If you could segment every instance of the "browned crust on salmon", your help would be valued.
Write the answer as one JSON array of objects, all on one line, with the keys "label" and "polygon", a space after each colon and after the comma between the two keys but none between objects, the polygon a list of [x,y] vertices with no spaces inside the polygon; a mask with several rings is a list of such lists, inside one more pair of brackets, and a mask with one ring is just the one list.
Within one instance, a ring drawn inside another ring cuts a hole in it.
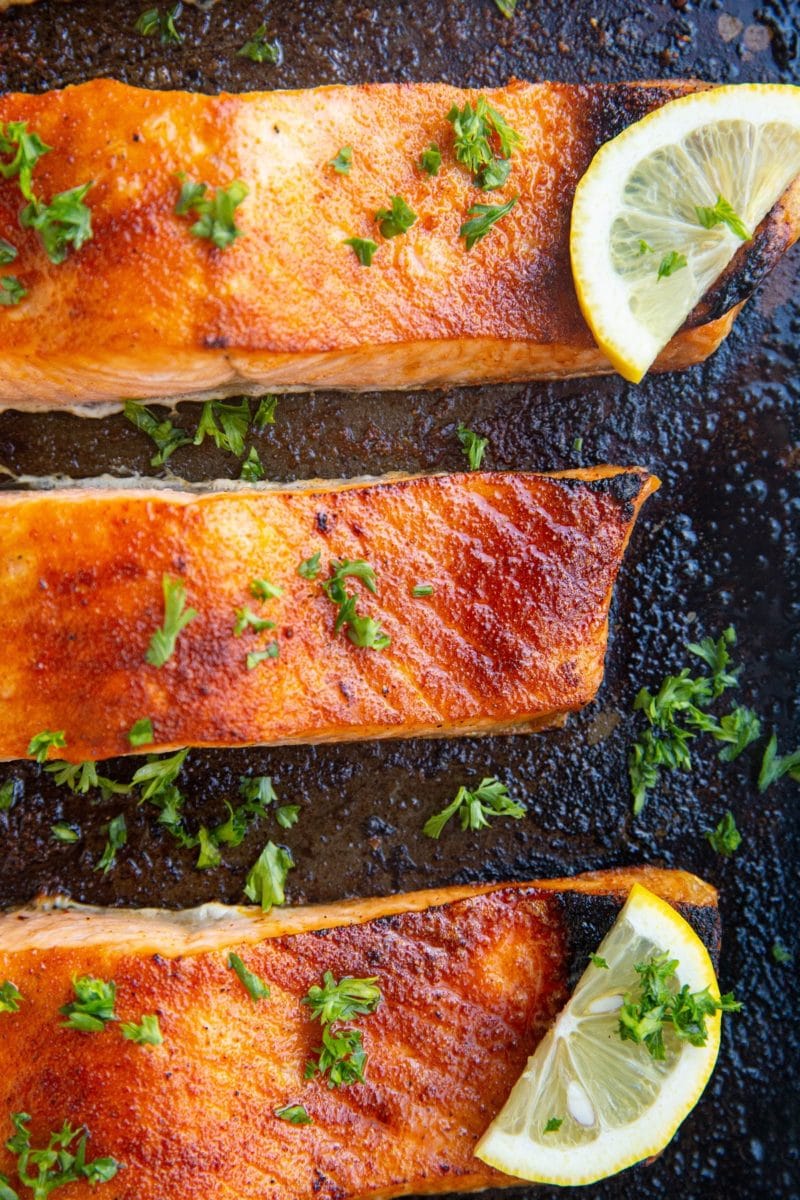
[{"label": "browned crust on salmon", "polygon": [[[214,96],[145,90],[102,79],[42,95],[10,94],[0,98],[0,121],[25,120],[54,148],[36,167],[36,188],[45,197],[90,180],[94,239],[58,267],[48,261],[34,232],[19,229],[20,196],[15,181],[0,183],[0,234],[20,249],[13,270],[30,293],[20,306],[0,309],[0,405],[24,408],[100,405],[129,396],[149,398],[317,388],[384,389],[595,374],[612,370],[584,323],[574,292],[569,257],[569,223],[574,188],[600,145],[665,101],[706,85],[693,81],[579,85],[516,82],[484,93],[526,139],[505,187],[487,198],[495,204],[519,195],[517,207],[468,253],[458,231],[471,204],[488,201],[450,151],[453,133],[445,114],[478,94],[442,84],[388,84]],[[800,205],[794,188],[763,222],[756,243],[741,248],[734,269],[667,347],[655,366],[673,370],[702,360],[725,338],[737,307],[800,230]],[[215,188],[240,177],[252,189],[236,218],[245,235],[225,252],[189,234],[189,220],[174,215],[180,171]],[[401,194],[419,216],[409,233],[386,242],[377,234],[373,214],[395,194]],[[344,241],[349,236],[373,237],[380,245],[371,268],[362,267]],[[434,179],[419,171],[418,155],[433,140],[445,149],[442,169]],[[335,173],[327,163],[345,143],[356,147],[349,176]]]},{"label": "browned crust on salmon", "polygon": [[[612,589],[638,510],[659,482],[642,470],[606,467],[551,476],[517,472],[398,478],[386,482],[280,488],[194,495],[169,490],[12,492],[0,494],[0,631],[5,649],[0,695],[0,758],[23,757],[31,737],[42,730],[64,730],[71,762],[131,752],[127,734],[136,719],[151,717],[156,750],[188,745],[225,746],[531,730],[558,720],[594,697],[602,676]],[[365,559],[377,572],[377,596],[353,582],[360,614],[376,617],[392,642],[384,651],[357,647],[333,628],[337,609],[319,586],[334,559]],[[175,653],[161,669],[144,661],[151,636],[163,619],[162,577],[185,580],[187,604],[199,614],[179,636]],[[246,606],[276,626],[272,632],[234,636],[236,610]],[[249,593],[252,580],[263,578],[284,588],[281,598],[260,603]],[[248,670],[246,657],[276,639],[280,656]],[[318,551],[322,557],[318,581],[302,579],[296,567]],[[430,598],[411,595],[418,582],[434,586]]]},{"label": "browned crust on salmon", "polygon": [[[82,1183],[70,1189],[76,1200],[105,1195],[118,1200],[313,1200],[365,1200],[513,1184],[472,1156],[475,1142],[502,1105],[523,1065],[568,995],[570,979],[611,923],[633,882],[642,882],[685,912],[717,950],[716,891],[687,873],[633,868],[563,880],[443,890],[319,909],[248,917],[246,910],[179,913],[26,910],[0,917],[0,979],[12,979],[25,998],[17,1014],[0,1015],[0,1112],[29,1111],[37,1146],[66,1119],[91,1130],[90,1155],[112,1154],[126,1165],[111,1185],[95,1193]],[[303,1066],[319,1042],[319,1028],[298,1001],[326,969],[335,975],[378,976],[384,999],[376,1014],[357,1020],[369,1058],[366,1083],[330,1091],[323,1083],[303,1080]],[[157,1048],[124,1042],[115,1026],[90,1036],[61,1028],[58,1008],[71,999],[71,978],[88,973],[117,982],[117,1014],[124,1022],[157,1012],[165,1041]],[[271,986],[271,998],[254,1006],[226,963],[232,949]],[[274,1116],[275,1107],[303,1102],[315,1124],[294,1128]],[[2,1149],[0,1169],[13,1179],[13,1159]],[[359,903],[366,920],[351,921]],[[206,933],[192,945],[191,929]],[[586,927],[595,941],[585,946]]]}]

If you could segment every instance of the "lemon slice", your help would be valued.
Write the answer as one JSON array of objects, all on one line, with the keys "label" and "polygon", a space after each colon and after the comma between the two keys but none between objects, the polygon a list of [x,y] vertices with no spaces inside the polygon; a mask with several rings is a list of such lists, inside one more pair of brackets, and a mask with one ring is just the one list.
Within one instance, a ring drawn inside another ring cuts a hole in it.
[{"label": "lemon slice", "polygon": [[[637,383],[743,244],[743,233],[750,236],[800,171],[800,86],[745,84],[692,93],[668,103],[632,125],[599,149],[575,191],[571,228],[571,256],[574,281],[581,309],[599,347],[624,378]],[[739,220],[738,232],[723,220],[705,228],[696,208],[713,210],[721,197]]]},{"label": "lemon slice", "polygon": [[707,1040],[702,1047],[678,1040],[667,1025],[664,1037],[666,1054],[663,1062],[652,1057],[645,1045],[619,1037],[619,1012],[626,994],[638,995],[640,979],[633,966],[665,951],[679,963],[675,979],[678,988],[688,983],[691,993],[708,988],[715,999],[720,999],[714,970],[705,947],[686,921],[668,904],[640,885],[634,885],[619,917],[597,951],[609,967],[590,965],[579,981],[574,994],[532,1056],[505,1105],[476,1146],[476,1157],[513,1177],[559,1185],[582,1185],[600,1180],[662,1150],[698,1100],[712,1072],[717,1057],[720,1034],[720,1012],[706,1018]]}]

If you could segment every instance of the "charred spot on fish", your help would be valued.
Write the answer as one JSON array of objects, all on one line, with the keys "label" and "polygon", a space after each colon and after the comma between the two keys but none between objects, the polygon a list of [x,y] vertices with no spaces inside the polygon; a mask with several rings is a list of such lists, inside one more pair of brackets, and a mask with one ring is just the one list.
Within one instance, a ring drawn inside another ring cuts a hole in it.
[{"label": "charred spot on fish", "polygon": [[209,334],[203,336],[202,343],[203,348],[208,349],[227,349],[230,345],[230,341],[227,336],[218,334],[214,335]]},{"label": "charred spot on fish", "polygon": [[138,143],[142,141],[141,135],[137,132],[132,133],[132,140],[134,143]]},{"label": "charred spot on fish", "polygon": [[338,680],[338,687],[341,693],[345,699],[349,702],[352,700],[352,694],[348,686],[343,680]]},{"label": "charred spot on fish", "polygon": [[323,511],[321,512],[317,512],[316,517],[316,524],[318,531],[322,534],[328,533],[329,527],[329,515]]},{"label": "charred spot on fish", "polygon": [[767,274],[773,270],[791,242],[791,226],[782,218],[783,206],[780,200],[758,227],[751,240],[742,244],[725,270],[698,304],[687,319],[683,327],[685,329],[701,326],[718,319],[749,298]]}]

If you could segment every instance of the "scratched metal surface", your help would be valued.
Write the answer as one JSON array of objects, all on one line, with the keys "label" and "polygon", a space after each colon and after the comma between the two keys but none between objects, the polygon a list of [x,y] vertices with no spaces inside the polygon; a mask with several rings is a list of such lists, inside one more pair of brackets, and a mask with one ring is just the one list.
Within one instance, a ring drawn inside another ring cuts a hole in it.
[{"label": "scratched metal surface", "polygon": [[[797,950],[798,787],[786,781],[757,796],[755,753],[722,767],[709,746],[698,747],[696,772],[666,781],[639,820],[631,817],[624,759],[637,725],[629,713],[637,689],[683,663],[683,640],[735,623],[743,672],[740,696],[777,729],[784,750],[797,744],[800,628],[797,560],[800,294],[797,250],[768,279],[714,360],[683,375],[650,379],[637,389],[617,379],[402,395],[297,396],[280,401],[277,423],[256,440],[270,477],[278,479],[453,468],[463,463],[453,433],[459,419],[490,437],[490,467],[560,468],[605,461],[646,464],[665,481],[640,523],[617,588],[606,680],[598,700],[563,731],[528,737],[191,754],[184,784],[192,817],[215,821],[243,770],[273,774],[281,798],[302,805],[301,821],[284,839],[298,860],[290,881],[291,901],[325,901],[458,881],[531,877],[642,860],[686,867],[719,884],[725,932],[720,978],[747,1000],[747,1015],[728,1023],[719,1067],[702,1103],[658,1162],[578,1193],[601,1200],[656,1200],[663,1197],[790,1200],[800,1194],[797,969],[774,965],[768,952],[777,936]],[[399,0],[394,4],[226,2],[213,14],[185,11],[183,48],[162,48],[132,32],[138,3],[42,2],[0,19],[0,88],[38,90],[108,73],[137,84],[217,90],[399,79],[494,85],[513,75],[581,81],[695,75],[718,81],[799,80],[799,6],[788,3],[679,4],[521,2],[516,23],[505,22],[489,0]],[[188,905],[213,898],[238,901],[245,871],[273,829],[259,828],[213,872],[199,873],[159,830],[147,808],[128,807],[129,843],[107,877],[93,870],[103,842],[102,824],[126,804],[96,805],[61,794],[26,765],[15,770],[25,798],[0,818],[0,904],[22,902],[41,889],[65,889],[78,899],[103,903]],[[0,414],[0,467],[13,474],[150,473],[148,443],[120,417],[100,420]],[[471,837],[451,831],[436,844],[420,836],[424,817],[450,798],[459,782],[497,773],[529,804],[529,817]],[[264,16],[285,47],[282,67],[255,66],[233,53]],[[230,456],[204,449],[175,454],[174,469],[192,480],[237,474]],[[733,861],[715,856],[702,834],[731,807],[745,839]],[[59,818],[81,823],[84,841],[65,847],[49,841],[49,826]],[[549,1192],[531,1187],[516,1194],[533,1199]]]}]

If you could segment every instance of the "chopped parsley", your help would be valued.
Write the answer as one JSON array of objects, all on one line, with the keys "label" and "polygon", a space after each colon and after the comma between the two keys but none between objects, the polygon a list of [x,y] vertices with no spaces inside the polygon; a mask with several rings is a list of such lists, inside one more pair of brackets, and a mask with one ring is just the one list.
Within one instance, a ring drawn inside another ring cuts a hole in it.
[{"label": "chopped parsley", "polygon": [[482,168],[476,177],[476,184],[480,189],[485,191],[499,189],[507,182],[511,168],[511,159],[496,158],[491,162]]},{"label": "chopped parsley", "polygon": [[299,1105],[289,1105],[273,1109],[275,1116],[293,1125],[299,1126],[312,1124],[313,1120],[304,1106]]},{"label": "chopped parsley", "polygon": [[488,438],[482,438],[459,422],[456,432],[469,465],[469,470],[476,470],[480,469],[485,452],[488,446]]},{"label": "chopped parsley", "polygon": [[143,1015],[140,1023],[130,1022],[124,1022],[120,1024],[121,1033],[125,1039],[140,1045],[161,1045],[164,1040],[159,1023],[158,1016],[154,1014]]},{"label": "chopped parsley", "polygon": [[328,1088],[347,1086],[365,1081],[365,1071],[367,1060],[367,1055],[363,1047],[363,1038],[360,1030],[348,1027],[334,1031],[325,1027],[322,1032],[322,1046],[315,1048],[317,1059],[307,1061],[304,1073],[306,1079],[312,1079],[318,1074],[327,1078]]},{"label": "chopped parsley", "polygon": [[686,256],[682,253],[672,250],[665,254],[660,260],[657,273],[657,281],[670,276],[682,269],[686,268],[688,264]]},{"label": "chopped parsley", "polygon": [[[495,4],[502,15],[511,20],[515,14],[518,0],[495,0]],[[558,1128],[561,1123],[560,1119],[554,1128]],[[546,1127],[545,1132],[549,1131]],[[551,1118],[552,1121],[557,1118]]]},{"label": "chopped parsley", "polygon": [[160,758],[151,754],[147,758],[147,762],[137,769],[132,780],[132,785],[141,788],[141,801],[149,801],[165,792],[175,781],[182,768],[188,753],[188,747],[180,750],[173,755]]},{"label": "chopped parsley", "polygon": [[244,455],[245,439],[251,422],[250,404],[248,399],[244,397],[239,404],[226,403],[221,401],[208,401],[203,404],[199,423],[194,439],[194,445],[201,445],[207,436],[211,437],[217,447],[240,457]]},{"label": "chopped parsley", "polygon": [[288,872],[294,865],[293,857],[288,850],[269,841],[256,862],[247,875],[244,891],[246,896],[254,903],[259,904],[264,912],[268,912],[275,905],[283,905],[285,901],[285,886]]},{"label": "chopped parsley", "polygon": [[[74,1129],[66,1120],[60,1131],[51,1134],[46,1147],[37,1150],[32,1147],[28,1125],[31,1118],[26,1112],[11,1113],[11,1121],[16,1133],[4,1143],[7,1149],[17,1157],[16,1172],[20,1182],[33,1191],[33,1200],[45,1200],[56,1189],[84,1179],[92,1186],[110,1181],[124,1165],[110,1156],[87,1161],[87,1145],[89,1134],[85,1127]],[[18,1200],[17,1194],[10,1186],[5,1176],[0,1175],[0,1197],[4,1200]]]},{"label": "chopped parsley", "polygon": [[758,789],[760,793],[765,792],[769,786],[787,774],[796,782],[800,782],[800,749],[784,756],[777,756],[777,737],[773,732],[765,749],[758,778]]},{"label": "chopped parsley", "polygon": [[357,613],[357,599],[355,594],[347,591],[344,580],[349,577],[357,577],[371,593],[375,594],[377,589],[374,569],[363,560],[332,560],[330,565],[331,575],[322,584],[325,594],[339,608],[334,623],[335,634],[344,628],[348,639],[359,648],[370,648],[377,651],[385,650],[392,640],[382,629],[378,621],[371,617],[363,617]]},{"label": "chopped parsley", "polygon": [[7,265],[16,259],[18,252],[15,247],[4,239],[0,237],[0,265]]},{"label": "chopped parsley", "polygon": [[301,1002],[311,1008],[311,1017],[326,1025],[339,1021],[346,1021],[357,1015],[366,1015],[375,1012],[382,999],[380,988],[376,986],[379,977],[358,978],[346,976],[337,982],[330,971],[324,971],[322,987],[313,985]]},{"label": "chopped parsley", "polygon": [[66,739],[64,731],[44,731],[34,735],[27,748],[27,754],[35,758],[38,763],[42,764],[47,760],[50,748],[66,748]]},{"label": "chopped parsley", "polygon": [[240,956],[230,951],[227,963],[228,967],[233,970],[248,993],[253,1003],[270,997],[270,987],[260,977],[249,970],[245,965]]},{"label": "chopped parsley", "polygon": [[447,824],[454,816],[458,815],[462,830],[478,830],[488,826],[492,817],[503,816],[519,819],[525,816],[526,810],[524,806],[510,798],[505,784],[495,777],[484,777],[474,792],[462,785],[458,790],[455,799],[442,810],[428,819],[423,827],[423,834],[437,840]]},{"label": "chopped parsley", "polygon": [[433,586],[429,584],[416,584],[412,589],[412,598],[422,598],[431,596],[434,592]]},{"label": "chopped parsley", "polygon": [[240,793],[247,803],[251,806],[253,811],[257,810],[259,815],[263,815],[267,806],[276,803],[278,798],[274,789],[271,776],[241,776],[239,782],[239,789]]},{"label": "chopped parsley", "polygon": [[34,229],[38,232],[44,248],[52,263],[59,265],[65,261],[71,247],[77,251],[92,237],[91,210],[83,201],[93,182],[84,184],[55,195],[48,205],[33,197],[22,211],[19,218],[22,227]]},{"label": "chopped parsley", "polygon": [[8,275],[0,277],[0,306],[7,307],[12,307],[17,305],[24,299],[27,294],[27,289],[24,287],[16,276]]},{"label": "chopped parsley", "polygon": [[496,206],[481,204],[472,205],[467,214],[471,219],[461,225],[459,235],[465,238],[467,251],[486,236],[494,225],[514,208],[519,198],[515,196],[505,204]]},{"label": "chopped parsley", "polygon": [[441,152],[435,143],[431,143],[427,149],[422,152],[419,162],[420,169],[431,177],[437,176],[441,166],[442,158]]},{"label": "chopped parsley", "polygon": [[138,18],[134,27],[137,32],[147,37],[158,36],[162,45],[180,45],[183,41],[183,36],[177,28],[176,23],[182,14],[183,5],[180,1],[170,6],[164,14],[159,7],[153,7],[142,12]]},{"label": "chopped parsley", "polygon": [[198,870],[213,869],[221,864],[222,858],[217,841],[214,836],[204,825],[198,829],[196,844],[199,848],[199,853],[195,865]]},{"label": "chopped parsley", "polygon": [[159,668],[163,667],[175,651],[178,636],[198,614],[194,608],[186,607],[184,582],[179,579],[172,579],[165,573],[162,577],[162,588],[164,600],[164,624],[152,634],[145,658],[148,663]]},{"label": "chopped parsley", "polygon": [[717,726],[708,730],[716,740],[727,743],[719,752],[719,760],[726,762],[733,761],[753,742],[761,736],[761,722],[757,715],[749,708],[736,705],[728,714],[722,715]]},{"label": "chopped parsley", "polygon": [[317,576],[320,569],[321,551],[317,551],[311,556],[300,563],[297,568],[297,574],[303,578],[309,580],[314,580]]},{"label": "chopped parsley", "polygon": [[72,982],[75,1000],[61,1007],[58,1011],[68,1019],[61,1026],[83,1032],[102,1032],[106,1024],[118,1020],[115,1013],[116,985],[113,981],[107,981],[90,976],[75,977]]},{"label": "chopped parsley", "polygon": [[674,985],[674,979],[679,963],[666,952],[636,964],[635,969],[640,978],[638,997],[627,995],[620,1011],[618,1032],[622,1040],[629,1040],[645,1046],[653,1059],[663,1061],[666,1057],[664,1038],[665,1029],[669,1028],[675,1038],[695,1046],[705,1046],[707,1039],[706,1017],[718,1012],[739,1012],[743,1006],[729,993],[716,1000],[707,989],[692,994],[686,984],[678,991]]},{"label": "chopped parsley", "polygon": [[173,425],[169,417],[161,421],[146,407],[135,401],[130,400],[125,403],[124,410],[125,417],[140,430],[149,436],[155,444],[157,451],[150,461],[150,466],[162,466],[178,448],[192,443],[192,438],[182,429]]},{"label": "chopped parsley", "polygon": [[353,156],[353,148],[349,144],[341,148],[335,156],[328,164],[336,172],[340,174],[348,175],[351,169]]},{"label": "chopped parsley", "polygon": [[19,1010],[23,997],[21,993],[12,981],[6,980],[0,986],[0,1013],[15,1013]]},{"label": "chopped parsley", "polygon": [[265,579],[253,579],[250,585],[250,593],[256,598],[263,600],[278,598],[283,595],[284,590],[281,586],[273,584]]},{"label": "chopped parsley", "polygon": [[254,670],[259,665],[263,662],[270,659],[277,659],[279,656],[279,645],[277,641],[271,641],[264,650],[249,652],[246,657],[246,666],[248,671]]},{"label": "chopped parsley", "polygon": [[[462,163],[476,176],[497,157],[509,159],[514,151],[522,144],[522,138],[506,121],[499,112],[488,103],[483,96],[479,96],[473,106],[471,102],[466,102],[462,110],[453,105],[446,119],[452,124],[454,133],[454,152],[458,161]],[[496,156],[495,146],[499,147],[500,155]]]},{"label": "chopped parsley", "polygon": [[10,810],[18,797],[22,792],[22,786],[20,781],[13,778],[9,778],[0,785],[0,812]]},{"label": "chopped parsley", "polygon": [[64,822],[57,822],[51,826],[51,837],[56,841],[67,844],[74,844],[81,840],[81,835],[80,830],[68,823]]},{"label": "chopped parsley", "polygon": [[266,426],[275,424],[276,419],[275,415],[279,397],[273,394],[268,394],[260,399],[253,421],[254,427],[261,432]]},{"label": "chopped parsley", "polygon": [[132,747],[139,747],[145,745],[152,744],[154,740],[154,733],[152,721],[148,716],[137,720],[129,730],[128,737],[129,742]]},{"label": "chopped parsley", "polygon": [[97,870],[106,874],[116,865],[116,854],[127,842],[127,826],[124,814],[120,814],[111,820],[108,826],[107,838],[103,853],[95,868]]},{"label": "chopped parsley", "polygon": [[639,239],[638,243],[639,255],[640,257],[647,253],[655,253],[653,248],[645,239]]},{"label": "chopped parsley", "polygon": [[259,453],[256,447],[252,446],[242,464],[239,479],[247,482],[256,483],[264,480],[266,473],[260,459]]},{"label": "chopped parsley", "polygon": [[609,969],[609,964],[605,958],[595,953],[590,953],[588,957],[592,964],[594,966],[599,969]]},{"label": "chopped parsley", "polygon": [[233,631],[235,636],[239,637],[249,628],[257,632],[274,629],[275,627],[275,622],[258,617],[249,607],[244,607],[236,610],[236,619]]},{"label": "chopped parsley", "polygon": [[239,180],[235,180],[226,188],[218,187],[212,197],[207,196],[208,184],[196,183],[181,175],[182,184],[180,194],[174,210],[177,216],[193,215],[197,218],[189,230],[195,237],[209,240],[220,250],[228,249],[244,233],[235,223],[236,209],[243,203],[249,192],[247,185]]},{"label": "chopped parsley", "polygon": [[237,55],[246,58],[256,63],[267,63],[273,65],[280,65],[283,59],[281,43],[276,39],[272,41],[268,40],[266,24],[262,23],[241,47],[237,51]]},{"label": "chopped parsley", "polygon": [[580,453],[583,449],[584,444],[584,440],[582,436],[577,436],[573,439],[572,446],[572,450],[577,453]]},{"label": "chopped parsley", "polygon": [[711,229],[720,224],[725,224],[737,238],[743,241],[751,240],[753,236],[727,200],[719,193],[714,206],[695,206],[695,211],[700,225],[707,229]]},{"label": "chopped parsley", "polygon": [[793,953],[778,939],[773,944],[771,948],[771,955],[774,962],[780,965],[784,965],[793,961]]},{"label": "chopped parsley", "polygon": [[300,808],[298,805],[281,805],[276,809],[275,814],[276,819],[281,828],[288,829],[293,827],[297,822],[299,818]]},{"label": "chopped parsley", "polygon": [[713,850],[717,853],[726,857],[732,856],[740,846],[742,839],[741,835],[736,825],[732,812],[728,810],[720,821],[715,830],[706,832],[706,836]]},{"label": "chopped parsley", "polygon": [[553,1116],[549,1118],[544,1127],[543,1132],[545,1134],[558,1131],[563,1123],[563,1118]]},{"label": "chopped parsley", "polygon": [[418,218],[416,214],[401,196],[394,194],[391,198],[391,208],[380,208],[375,215],[375,220],[379,225],[381,234],[385,239],[390,239],[405,233],[414,225]]},{"label": "chopped parsley", "polygon": [[367,267],[371,266],[374,255],[378,248],[377,244],[370,239],[364,239],[357,237],[352,237],[344,240],[344,244],[352,248],[358,260],[361,265]]},{"label": "chopped parsley", "polygon": [[46,145],[36,133],[28,131],[27,122],[10,122],[5,125],[0,124],[0,157],[0,171],[0,176],[6,180],[17,178],[20,191],[25,199],[29,201],[33,199],[32,174],[35,167],[41,157],[51,151],[52,147]]},{"label": "chopped parsley", "polygon": [[85,795],[90,789],[100,787],[100,778],[97,773],[95,761],[85,761],[78,764],[72,764],[58,759],[45,764],[45,772],[52,775],[56,784],[60,786],[67,786],[72,793]]}]

